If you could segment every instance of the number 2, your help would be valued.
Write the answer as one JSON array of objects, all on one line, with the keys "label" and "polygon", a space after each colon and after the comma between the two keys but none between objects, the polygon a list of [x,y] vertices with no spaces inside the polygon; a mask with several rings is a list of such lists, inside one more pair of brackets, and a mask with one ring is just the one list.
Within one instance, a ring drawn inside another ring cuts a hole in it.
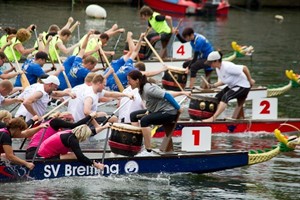
[{"label": "number 2", "polygon": [[261,102],[260,105],[261,106],[263,106],[262,111],[261,110],[260,114],[270,114],[270,102],[265,100]]}]

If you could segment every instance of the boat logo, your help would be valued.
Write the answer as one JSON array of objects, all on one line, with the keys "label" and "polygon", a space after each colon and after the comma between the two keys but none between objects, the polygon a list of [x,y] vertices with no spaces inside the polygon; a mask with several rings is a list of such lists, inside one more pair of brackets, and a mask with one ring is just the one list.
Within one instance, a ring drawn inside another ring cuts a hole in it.
[{"label": "boat logo", "polygon": [[137,173],[139,171],[139,167],[137,162],[133,161],[128,161],[125,165],[124,169],[125,173]]}]

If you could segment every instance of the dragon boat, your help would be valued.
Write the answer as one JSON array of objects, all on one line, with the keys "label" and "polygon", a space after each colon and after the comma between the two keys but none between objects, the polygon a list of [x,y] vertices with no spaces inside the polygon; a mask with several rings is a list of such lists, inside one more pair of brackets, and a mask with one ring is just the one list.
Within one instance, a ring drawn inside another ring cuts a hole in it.
[{"label": "dragon boat", "polygon": [[[226,150],[213,150],[202,152],[198,152],[176,151],[166,152],[156,149],[154,151],[154,155],[142,157],[134,156],[127,156],[117,155],[110,151],[106,152],[103,160],[106,167],[101,171],[89,166],[84,165],[76,160],[66,160],[38,159],[34,161],[35,168],[29,172],[26,167],[12,164],[6,161],[0,161],[0,182],[24,181],[50,179],[62,177],[81,176],[93,176],[126,175],[134,173],[143,174],[168,173],[206,173],[229,169],[251,165],[267,161],[282,152],[293,151],[300,142],[300,138],[296,136],[289,140],[282,134],[280,130],[276,129],[274,133],[279,142],[277,145],[267,149],[251,151],[230,149]],[[83,151],[88,157],[100,161],[104,152],[95,150],[93,151]],[[25,151],[18,150],[14,153],[19,157],[24,158]]]}]

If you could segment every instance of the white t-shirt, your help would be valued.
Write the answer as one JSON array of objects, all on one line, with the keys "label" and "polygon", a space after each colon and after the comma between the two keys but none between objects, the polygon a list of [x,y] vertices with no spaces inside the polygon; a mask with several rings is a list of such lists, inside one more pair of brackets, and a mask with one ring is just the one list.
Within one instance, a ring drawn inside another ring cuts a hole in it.
[{"label": "white t-shirt", "polygon": [[[48,104],[51,99],[49,95],[44,89],[44,84],[37,83],[29,86],[19,95],[19,98],[24,98],[24,99],[28,98],[37,92],[41,92],[42,93],[42,97],[32,104],[32,106],[35,111],[38,115],[39,116],[43,116],[45,113],[47,109]],[[33,116],[25,107],[22,103],[15,115],[15,117],[21,116],[25,116],[26,117],[26,121],[30,120]]]},{"label": "white t-shirt", "polygon": [[94,93],[92,86],[87,86],[86,84],[82,84],[73,88],[72,90],[76,95],[76,99],[72,100],[70,100],[68,107],[68,111],[73,115],[75,123],[76,122],[84,118],[85,117],[84,110],[84,103],[85,99],[91,97],[93,102],[92,103],[91,112],[96,111],[97,111],[98,99],[99,99],[98,95],[100,95],[98,93]]},{"label": "white t-shirt", "polygon": [[[127,88],[123,90],[123,93],[128,94],[133,94],[134,96],[134,100],[131,100],[125,104],[122,108],[120,108],[118,116],[120,123],[124,118],[124,123],[130,123],[130,116],[131,112],[139,110],[145,109],[144,104],[141,98],[139,93],[138,88],[136,88],[132,90],[131,86],[128,86]],[[124,104],[128,99],[128,97],[123,97],[120,101],[120,106]]]},{"label": "white t-shirt", "polygon": [[5,99],[0,93],[0,105],[1,105],[4,99]]},{"label": "white t-shirt", "polygon": [[243,65],[237,65],[231,62],[227,61],[222,61],[220,69],[218,68],[216,68],[216,72],[218,76],[218,77],[223,83],[228,85],[228,87],[232,89],[234,86],[238,86],[246,88],[250,88],[250,84],[246,76],[243,71]]}]

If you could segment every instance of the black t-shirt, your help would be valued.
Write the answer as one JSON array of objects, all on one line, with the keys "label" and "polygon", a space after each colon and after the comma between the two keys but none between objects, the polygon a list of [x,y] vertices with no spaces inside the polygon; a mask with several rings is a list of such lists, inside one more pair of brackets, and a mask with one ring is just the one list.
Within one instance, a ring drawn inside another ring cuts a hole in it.
[{"label": "black t-shirt", "polygon": [[10,145],[11,147],[12,143],[12,140],[10,135],[5,132],[1,131],[0,134],[0,154],[3,153],[4,153],[3,146],[4,145]]},{"label": "black t-shirt", "polygon": [[92,165],[93,164],[92,160],[91,160],[84,155],[81,150],[78,139],[76,137],[73,133],[67,133],[65,134],[61,134],[60,137],[61,140],[64,145],[72,150],[76,156],[79,161],[84,163],[88,165]]}]

